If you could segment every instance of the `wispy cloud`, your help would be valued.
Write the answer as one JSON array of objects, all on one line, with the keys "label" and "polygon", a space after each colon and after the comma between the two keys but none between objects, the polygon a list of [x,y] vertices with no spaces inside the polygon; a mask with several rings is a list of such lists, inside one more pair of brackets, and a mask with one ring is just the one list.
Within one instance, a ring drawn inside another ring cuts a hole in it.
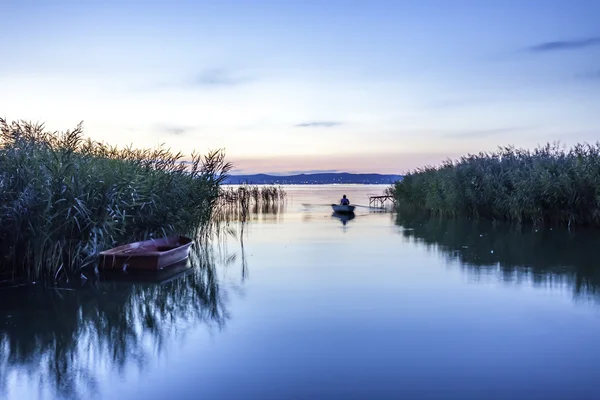
[{"label": "wispy cloud", "polygon": [[342,125],[342,123],[341,122],[331,121],[309,121],[311,122],[307,122],[296,124],[295,127],[304,128],[308,128],[327,127],[334,127]]},{"label": "wispy cloud", "polygon": [[504,101],[503,97],[495,96],[472,96],[474,97],[462,98],[455,98],[441,99],[430,102],[424,103],[424,106],[428,108],[440,110],[461,108],[466,107],[474,106],[478,106],[483,104],[488,105],[494,103],[499,103]]},{"label": "wispy cloud", "polygon": [[582,49],[596,46],[600,46],[600,37],[588,37],[588,38],[554,41],[542,43],[527,48],[527,51],[534,53],[542,53],[559,51],[570,50]]},{"label": "wispy cloud", "polygon": [[484,129],[469,131],[454,132],[444,135],[445,137],[452,138],[474,138],[494,136],[495,135],[520,131],[530,130],[535,127],[532,126],[522,126],[518,127],[507,127]]},{"label": "wispy cloud", "polygon": [[454,108],[463,107],[479,103],[477,100],[471,99],[449,99],[445,100],[440,100],[429,103],[427,103],[427,107],[435,109],[441,109]]},{"label": "wispy cloud", "polygon": [[169,79],[142,86],[136,89],[142,91],[152,91],[168,89],[204,89],[234,87],[254,81],[254,78],[232,69],[222,68],[208,68],[200,70],[197,74],[174,80]]},{"label": "wispy cloud", "polygon": [[182,135],[191,131],[195,129],[194,127],[181,126],[177,125],[165,124],[158,124],[154,126],[154,130],[162,134],[174,135],[175,136]]},{"label": "wispy cloud", "polygon": [[246,77],[242,77],[235,74],[230,70],[222,68],[215,68],[213,69],[206,69],[200,72],[191,82],[193,85],[205,87],[230,86],[237,85],[248,82],[250,79]]},{"label": "wispy cloud", "polygon": [[595,71],[594,71],[578,75],[578,76],[580,79],[589,80],[600,80],[600,69]]}]

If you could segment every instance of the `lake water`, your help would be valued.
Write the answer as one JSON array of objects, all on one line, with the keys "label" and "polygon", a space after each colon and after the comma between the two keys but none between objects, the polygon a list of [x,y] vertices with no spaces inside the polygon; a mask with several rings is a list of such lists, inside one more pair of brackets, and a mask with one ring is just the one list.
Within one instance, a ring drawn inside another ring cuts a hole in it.
[{"label": "lake water", "polygon": [[240,223],[232,223],[223,238],[193,256],[194,269],[162,283],[102,282],[80,290],[13,289],[0,291],[0,399],[13,399],[425,399],[600,399],[600,296],[600,234],[592,231],[538,230],[466,220],[452,220],[373,211],[359,207],[351,220],[336,219],[327,205],[346,194],[354,204],[368,205],[368,193],[381,194],[387,186],[287,186],[288,198],[284,211],[255,215],[242,231]]}]

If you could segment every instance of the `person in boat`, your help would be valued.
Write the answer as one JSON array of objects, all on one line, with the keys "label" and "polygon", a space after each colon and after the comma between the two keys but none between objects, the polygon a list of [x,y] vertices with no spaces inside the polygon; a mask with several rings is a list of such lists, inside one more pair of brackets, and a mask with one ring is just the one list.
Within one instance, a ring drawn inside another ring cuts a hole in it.
[{"label": "person in boat", "polygon": [[344,194],[340,202],[340,205],[349,205],[350,203],[349,199],[347,198],[345,194]]}]

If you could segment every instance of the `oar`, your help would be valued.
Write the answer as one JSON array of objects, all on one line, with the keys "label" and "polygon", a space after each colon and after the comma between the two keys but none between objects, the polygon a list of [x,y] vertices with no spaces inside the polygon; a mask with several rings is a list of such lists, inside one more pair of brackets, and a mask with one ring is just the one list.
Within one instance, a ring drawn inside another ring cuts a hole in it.
[{"label": "oar", "polygon": [[385,208],[383,207],[381,207],[367,206],[355,204],[351,204],[354,205],[356,207],[358,207],[372,209],[385,210]]},{"label": "oar", "polygon": [[[328,203],[330,204],[314,204],[302,203],[302,206],[307,207],[322,206],[326,206],[337,205],[339,204]],[[383,207],[379,207],[369,206],[354,204],[349,204],[357,207],[372,209],[386,209]]]}]

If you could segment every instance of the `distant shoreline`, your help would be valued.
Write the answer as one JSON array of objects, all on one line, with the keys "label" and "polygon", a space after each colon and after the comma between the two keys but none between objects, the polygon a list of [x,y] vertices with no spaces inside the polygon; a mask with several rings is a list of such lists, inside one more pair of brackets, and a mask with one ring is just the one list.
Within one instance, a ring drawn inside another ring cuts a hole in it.
[{"label": "distant shoreline", "polygon": [[371,183],[364,183],[360,182],[356,183],[341,183],[337,182],[327,183],[281,183],[283,182],[264,183],[248,182],[234,183],[227,182],[220,185],[223,186],[236,186],[245,184],[252,185],[275,185],[298,186],[337,186],[335,185],[346,186],[352,185],[361,186],[366,186],[389,185],[393,185],[393,183],[377,183],[379,182]]},{"label": "distant shoreline", "polygon": [[283,184],[298,185],[338,184],[363,184],[367,185],[386,184],[392,184],[402,179],[403,175],[387,174],[365,174],[343,173],[316,173],[314,174],[302,174],[282,176],[265,174],[243,175],[232,175],[223,181],[223,184],[241,184],[246,183],[255,185],[266,184],[285,185]]},{"label": "distant shoreline", "polygon": [[392,185],[393,183],[359,183],[299,183],[284,183],[280,182],[266,183],[246,182],[238,183],[233,183],[227,182],[220,185],[222,186],[235,186],[243,184],[256,185],[275,185],[298,186],[322,186],[326,185],[328,186],[345,185],[343,186],[352,185],[361,186],[366,185],[370,185],[374,186],[379,185]]}]

